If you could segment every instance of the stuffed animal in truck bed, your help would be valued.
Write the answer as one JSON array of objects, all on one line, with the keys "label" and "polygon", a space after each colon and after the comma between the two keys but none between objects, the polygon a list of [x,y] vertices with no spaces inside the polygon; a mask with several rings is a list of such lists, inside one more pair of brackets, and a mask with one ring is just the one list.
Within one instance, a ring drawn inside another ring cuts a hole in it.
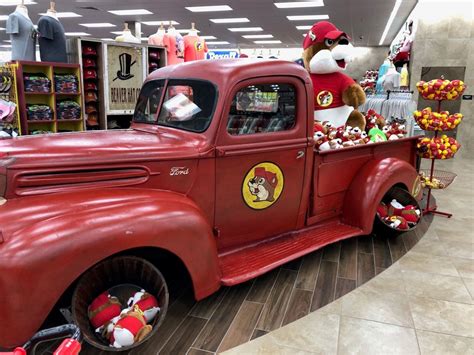
[{"label": "stuffed animal in truck bed", "polygon": [[313,83],[315,99],[315,120],[322,122],[329,121],[333,126],[338,127],[346,125],[359,128],[363,131],[365,127],[365,118],[357,109],[366,99],[363,89],[351,78],[344,73],[347,65],[350,61],[353,47],[349,42],[349,37],[343,32],[337,29],[331,22],[322,21],[313,25],[306,36],[303,45],[304,49],[303,58],[305,68],[309,71]]}]

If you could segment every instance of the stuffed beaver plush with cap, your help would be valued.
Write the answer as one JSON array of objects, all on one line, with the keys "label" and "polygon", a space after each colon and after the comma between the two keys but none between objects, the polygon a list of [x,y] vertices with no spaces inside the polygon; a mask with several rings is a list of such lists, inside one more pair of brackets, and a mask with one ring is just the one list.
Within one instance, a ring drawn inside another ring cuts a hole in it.
[{"label": "stuffed beaver plush with cap", "polygon": [[358,127],[363,131],[365,127],[365,117],[356,110],[366,99],[363,89],[351,78],[343,73],[351,59],[352,46],[349,41],[349,37],[343,32],[337,29],[331,22],[322,21],[313,25],[305,38],[303,45],[304,49],[303,56],[304,65],[311,75],[315,97],[315,120],[322,122],[328,121],[335,127],[347,125],[353,127]]}]

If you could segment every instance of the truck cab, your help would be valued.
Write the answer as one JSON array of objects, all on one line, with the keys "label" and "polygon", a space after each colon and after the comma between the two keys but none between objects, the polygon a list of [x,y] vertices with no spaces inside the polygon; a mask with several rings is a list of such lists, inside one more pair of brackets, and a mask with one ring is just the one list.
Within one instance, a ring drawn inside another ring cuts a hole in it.
[{"label": "truck cab", "polygon": [[304,68],[287,61],[219,60],[190,62],[157,70],[144,83],[137,104],[131,129],[19,138],[0,142],[0,300],[3,306],[0,310],[0,346],[9,347],[21,343],[37,330],[62,294],[93,266],[116,255],[133,254],[137,250],[149,249],[154,253],[166,252],[180,260],[189,273],[196,299],[207,297],[224,285],[235,285],[262,274],[282,264],[339,240],[371,233],[378,203],[393,186],[401,187],[419,199],[421,190],[416,167],[416,139],[409,138],[317,153],[313,137],[313,89],[309,75]]}]

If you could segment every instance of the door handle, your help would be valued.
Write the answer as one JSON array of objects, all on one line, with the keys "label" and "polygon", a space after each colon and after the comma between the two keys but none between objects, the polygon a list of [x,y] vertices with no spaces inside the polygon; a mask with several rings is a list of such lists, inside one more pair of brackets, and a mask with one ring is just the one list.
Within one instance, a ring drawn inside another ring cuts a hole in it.
[{"label": "door handle", "polygon": [[302,150],[298,151],[296,159],[298,159],[302,158],[305,154],[306,153]]}]

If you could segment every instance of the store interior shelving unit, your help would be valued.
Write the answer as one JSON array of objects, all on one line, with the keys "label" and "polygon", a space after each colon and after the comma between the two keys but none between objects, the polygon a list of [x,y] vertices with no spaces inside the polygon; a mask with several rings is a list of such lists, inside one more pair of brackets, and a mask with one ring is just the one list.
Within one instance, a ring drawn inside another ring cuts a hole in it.
[{"label": "store interior shelving unit", "polygon": [[[84,122],[82,109],[80,118],[68,119],[58,119],[56,105],[59,101],[66,99],[77,102],[82,108],[81,77],[80,66],[76,64],[72,64],[44,62],[17,61],[17,75],[18,95],[20,119],[21,123],[21,134],[26,135],[36,131],[41,131],[55,133],[59,132],[84,131]],[[25,89],[24,76],[28,73],[43,73],[51,82],[51,87],[48,93],[26,92]],[[59,74],[74,74],[78,79],[78,91],[74,93],[63,93],[55,91],[54,78],[54,73]],[[48,119],[42,120],[29,120],[27,113],[27,104],[44,104],[49,106],[53,112],[52,116]]]},{"label": "store interior shelving unit", "polygon": [[3,86],[2,90],[0,90],[0,99],[15,103],[16,107],[11,122],[0,122],[0,130],[12,128],[21,136],[21,125],[19,111],[19,107],[17,81],[17,76],[16,78],[18,64],[14,63],[6,63],[1,65],[0,66],[0,77],[3,82],[5,76],[9,78],[11,85],[7,86]]}]

